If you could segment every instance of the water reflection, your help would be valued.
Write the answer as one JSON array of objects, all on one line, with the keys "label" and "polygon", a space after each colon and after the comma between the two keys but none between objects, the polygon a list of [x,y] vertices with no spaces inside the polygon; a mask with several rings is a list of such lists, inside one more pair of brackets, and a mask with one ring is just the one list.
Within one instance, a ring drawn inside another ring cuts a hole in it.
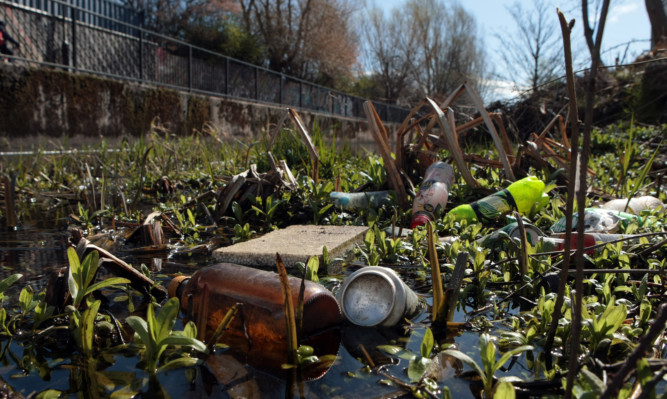
[{"label": "water reflection", "polygon": [[[428,312],[422,308],[422,313],[413,319],[414,325],[407,329],[405,325],[388,328],[366,328],[345,324],[340,328],[328,331],[310,343],[326,361],[304,370],[300,377],[282,369],[285,357],[266,347],[242,352],[232,341],[228,341],[232,349],[209,356],[199,367],[169,371],[159,374],[156,381],[150,381],[146,373],[137,366],[140,360],[134,351],[116,349],[100,355],[105,359],[94,364],[77,362],[74,349],[62,344],[71,340],[67,336],[51,335],[49,341],[27,342],[5,341],[0,377],[22,394],[29,395],[51,389],[72,393],[93,390],[101,397],[116,392],[134,392],[141,397],[156,397],[165,392],[172,397],[251,397],[271,398],[298,397],[333,397],[360,398],[407,394],[405,390],[396,385],[381,384],[382,376],[366,367],[371,364],[408,383],[406,372],[410,358],[390,355],[378,349],[378,345],[396,345],[407,353],[418,354],[425,327],[418,323],[428,323]],[[21,288],[29,283],[37,294],[44,290],[52,271],[67,265],[66,249],[71,235],[65,228],[50,229],[25,227],[16,232],[0,232],[0,263],[2,279],[14,273],[24,273],[24,278],[13,286],[8,298],[15,301]],[[204,266],[214,263],[213,259],[199,255],[173,262],[166,254],[141,255],[119,252],[117,256],[135,267],[146,265],[154,280],[166,285],[174,273],[190,274]],[[121,322],[130,314],[128,310],[130,298],[124,291],[103,293],[109,300],[107,308]],[[464,380],[451,378],[453,370],[449,367],[433,371],[439,382],[445,381],[456,392],[465,392],[470,398],[470,391]],[[476,342],[477,334],[456,338],[460,346],[474,346],[460,341]],[[420,276],[407,274],[402,276],[414,286],[415,281],[424,282]],[[134,295],[134,311],[143,307],[140,296]],[[112,382],[100,385],[88,384],[94,378]],[[430,298],[426,292],[419,295],[428,302]],[[174,329],[183,329],[181,319]],[[67,328],[58,333],[67,334]]]}]

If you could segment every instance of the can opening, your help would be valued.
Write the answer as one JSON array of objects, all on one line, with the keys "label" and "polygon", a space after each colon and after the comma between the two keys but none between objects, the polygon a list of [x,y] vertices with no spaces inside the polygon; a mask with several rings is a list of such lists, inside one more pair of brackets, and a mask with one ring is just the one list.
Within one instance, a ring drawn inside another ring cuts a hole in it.
[{"label": "can opening", "polygon": [[341,295],[341,307],[343,312],[350,321],[358,325],[365,326],[372,326],[380,324],[390,315],[393,310],[395,301],[396,288],[391,279],[381,273],[375,272],[367,272],[356,276],[353,280],[349,281]]}]

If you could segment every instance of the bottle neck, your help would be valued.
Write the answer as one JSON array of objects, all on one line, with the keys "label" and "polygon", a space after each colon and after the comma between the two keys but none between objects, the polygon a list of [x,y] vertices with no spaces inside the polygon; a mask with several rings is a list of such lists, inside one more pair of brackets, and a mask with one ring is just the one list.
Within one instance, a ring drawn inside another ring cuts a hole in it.
[{"label": "bottle neck", "polygon": [[180,299],[185,287],[189,281],[191,279],[189,278],[185,278],[178,286],[176,292],[176,296]]},{"label": "bottle neck", "polygon": [[178,276],[171,280],[168,286],[168,295],[171,299],[171,297],[176,297],[180,300],[184,288],[186,284],[191,278],[187,276]]}]

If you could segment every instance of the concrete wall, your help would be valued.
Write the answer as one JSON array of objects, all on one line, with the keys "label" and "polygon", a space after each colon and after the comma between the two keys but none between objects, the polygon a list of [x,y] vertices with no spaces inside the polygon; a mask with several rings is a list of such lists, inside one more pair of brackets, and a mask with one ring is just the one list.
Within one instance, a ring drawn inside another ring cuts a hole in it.
[{"label": "concrete wall", "polygon": [[[247,140],[257,137],[264,131],[278,123],[286,112],[286,108],[200,95],[163,88],[81,74],[71,74],[56,68],[28,68],[15,63],[0,63],[0,134],[4,139],[3,147],[35,137],[45,137],[51,139],[81,137],[98,139],[101,135],[106,138],[140,136],[149,131],[152,123],[157,122],[176,135],[187,135],[210,126],[226,137]],[[311,132],[314,122],[328,135],[336,134],[337,140],[374,145],[365,120],[336,117],[298,110]],[[288,117],[286,124],[291,127],[291,122]]]}]

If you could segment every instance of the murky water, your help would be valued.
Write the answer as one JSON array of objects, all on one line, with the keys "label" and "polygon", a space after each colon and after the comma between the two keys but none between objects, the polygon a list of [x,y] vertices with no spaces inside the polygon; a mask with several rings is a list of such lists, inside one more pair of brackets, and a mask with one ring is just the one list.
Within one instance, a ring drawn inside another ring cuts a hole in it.
[{"label": "murky water", "polygon": [[[147,383],[147,374],[137,367],[139,357],[122,352],[99,355],[93,368],[80,366],[73,349],[43,346],[33,338],[24,342],[18,337],[0,340],[2,346],[0,376],[14,390],[28,397],[51,388],[75,396],[77,392],[91,393],[86,381],[108,381],[107,390],[114,386],[132,385],[142,393],[141,397],[152,397],[161,389],[173,398],[195,397],[199,398],[252,397],[272,398],[293,397],[325,398],[335,397],[356,398],[400,396],[408,392],[395,384],[389,384],[389,377],[409,382],[407,374],[408,360],[402,357],[391,357],[375,348],[379,345],[397,345],[414,354],[419,354],[422,337],[430,315],[424,309],[413,320],[413,328],[404,325],[391,328],[367,328],[345,325],[336,336],[339,342],[336,361],[318,378],[292,385],[287,378],[280,378],[261,369],[252,367],[226,353],[217,354],[209,358],[204,365],[192,369],[171,371],[159,374],[159,390]],[[36,294],[44,290],[50,274],[56,269],[67,265],[66,249],[71,235],[64,224],[56,221],[47,223],[43,220],[38,224],[26,224],[16,231],[0,232],[0,271],[2,279],[14,273],[23,273],[23,278],[6,292],[5,307],[14,307],[21,288],[29,284]],[[175,262],[166,258],[137,258],[121,256],[126,262],[135,265],[145,264],[153,273],[153,278],[166,284],[173,273],[191,274],[200,267],[213,263],[212,259],[204,257],[188,264]],[[438,381],[441,386],[446,386],[459,397],[473,397],[467,380],[455,376],[457,371],[445,364],[438,372]],[[449,340],[476,359],[480,359],[476,347],[478,332],[466,332]],[[431,301],[426,280],[406,274],[410,269],[398,270],[426,304]],[[365,367],[369,356],[376,365],[383,365],[380,372],[369,372]],[[464,321],[464,313],[457,313],[454,321]],[[325,284],[331,289],[336,285],[336,281]],[[116,315],[120,321],[128,315]],[[181,320],[175,329],[183,329]],[[113,308],[125,308],[121,303]]]}]

